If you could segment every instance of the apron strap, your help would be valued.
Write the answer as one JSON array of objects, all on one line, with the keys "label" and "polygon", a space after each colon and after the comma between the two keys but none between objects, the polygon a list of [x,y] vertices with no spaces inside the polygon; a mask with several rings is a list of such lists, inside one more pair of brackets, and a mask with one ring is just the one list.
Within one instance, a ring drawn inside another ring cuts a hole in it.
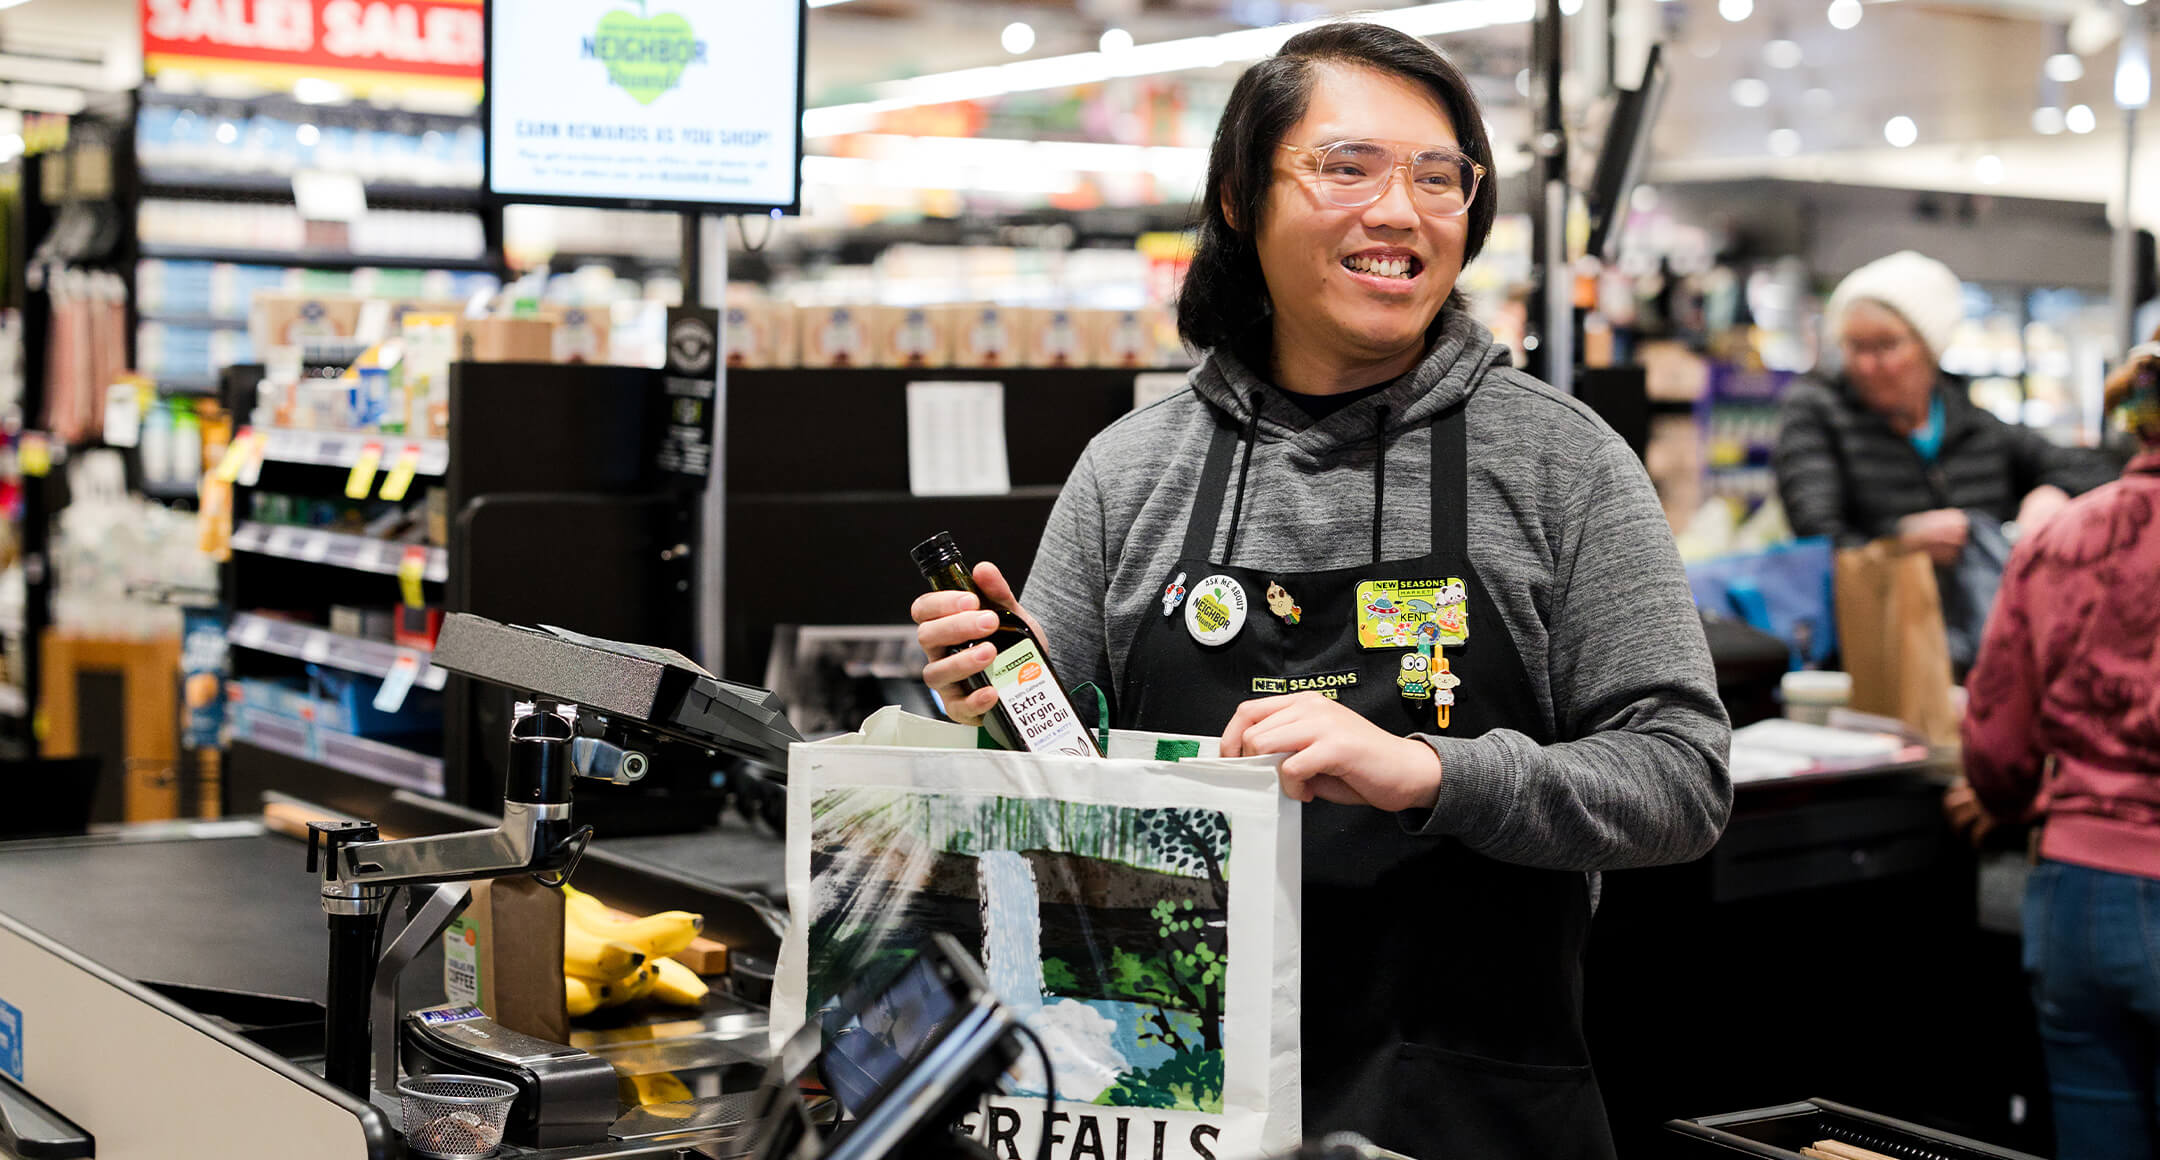
[{"label": "apron strap", "polygon": [[1452,568],[1467,568],[1467,429],[1465,399],[1446,410],[1434,423],[1431,430],[1432,466],[1431,471],[1432,549],[1437,560]]},{"label": "apron strap", "polygon": [[1222,516],[1223,500],[1228,485],[1231,461],[1238,441],[1236,432],[1229,426],[1217,420],[1194,498],[1181,558],[1204,560],[1211,559],[1213,542]]}]

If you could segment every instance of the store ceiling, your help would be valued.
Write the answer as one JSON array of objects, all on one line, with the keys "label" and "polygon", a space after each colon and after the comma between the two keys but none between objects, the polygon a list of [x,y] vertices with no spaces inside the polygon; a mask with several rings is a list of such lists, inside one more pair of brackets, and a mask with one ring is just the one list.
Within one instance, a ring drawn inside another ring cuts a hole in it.
[{"label": "store ceiling", "polygon": [[[2109,97],[2115,52],[2112,37],[2085,58],[2085,77],[2065,86],[2062,105],[2088,104],[2098,132],[2041,137],[2031,125],[2053,27],[2090,0],[1873,0],[1856,28],[1840,32],[1826,18],[1825,0],[1757,0],[1743,22],[1723,20],[1716,0],[1620,0],[1637,5],[1666,43],[1673,81],[1655,136],[1657,170],[1669,176],[1740,176],[1751,173],[1961,189],[1985,185],[1973,173],[1977,158],[1995,154],[2005,162],[2002,191],[2105,198],[2121,120]],[[1023,19],[1037,31],[1031,58],[1092,50],[1104,28],[1118,25],[1146,43],[1375,7],[1369,0],[854,0],[811,11],[806,88],[813,106],[865,99],[880,81],[1016,60],[998,44],[1005,24]],[[140,73],[135,27],[138,0],[31,0],[0,12],[0,83],[110,80],[119,89]],[[1438,43],[1475,78],[1501,142],[1518,144],[1527,134],[1530,112],[1515,83],[1528,60],[1529,26],[1512,24],[1444,38]],[[1884,142],[1884,122],[1901,114],[1916,122],[1918,145],[1895,151]],[[1801,50],[1798,67],[1775,69],[1763,57],[1766,43],[1788,38]],[[1220,100],[1237,68],[1195,75],[1195,96]],[[1734,102],[1734,82],[1762,81],[1766,101],[1753,109]],[[1798,157],[1777,157],[1770,138],[1780,128],[1797,135]]]}]

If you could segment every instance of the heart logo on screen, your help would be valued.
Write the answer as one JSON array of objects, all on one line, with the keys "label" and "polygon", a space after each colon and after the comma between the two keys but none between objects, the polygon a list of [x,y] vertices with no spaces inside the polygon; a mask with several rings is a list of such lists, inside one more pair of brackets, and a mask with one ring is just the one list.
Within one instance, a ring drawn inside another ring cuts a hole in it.
[{"label": "heart logo on screen", "polygon": [[686,18],[674,13],[647,16],[616,9],[602,17],[595,38],[598,56],[604,61],[610,81],[642,104],[649,105],[679,84],[687,64],[703,61],[705,43],[696,39]]}]

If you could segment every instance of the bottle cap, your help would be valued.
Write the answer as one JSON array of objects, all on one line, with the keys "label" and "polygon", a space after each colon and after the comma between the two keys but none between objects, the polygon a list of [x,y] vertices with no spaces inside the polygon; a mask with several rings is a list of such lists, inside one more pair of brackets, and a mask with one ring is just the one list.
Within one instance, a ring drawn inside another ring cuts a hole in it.
[{"label": "bottle cap", "polygon": [[954,564],[965,564],[965,560],[950,532],[940,532],[915,546],[911,551],[911,556],[919,569],[925,572],[939,570]]}]

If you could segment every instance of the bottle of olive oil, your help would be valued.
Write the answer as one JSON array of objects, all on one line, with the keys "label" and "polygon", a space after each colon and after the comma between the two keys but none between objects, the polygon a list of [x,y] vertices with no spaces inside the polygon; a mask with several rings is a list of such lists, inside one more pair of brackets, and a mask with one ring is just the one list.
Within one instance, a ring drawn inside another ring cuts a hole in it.
[{"label": "bottle of olive oil", "polygon": [[[986,670],[960,683],[970,693],[989,685],[997,689],[998,701],[984,718],[983,726],[1000,746],[1009,750],[1100,757],[1089,731],[1074,710],[1069,695],[1052,670],[1045,648],[1020,616],[983,598],[971,578],[971,569],[949,533],[942,532],[912,549],[913,560],[933,589],[975,593],[985,610],[997,612],[1001,624],[984,638],[999,650]],[[952,651],[961,651],[984,642],[975,640]]]}]

